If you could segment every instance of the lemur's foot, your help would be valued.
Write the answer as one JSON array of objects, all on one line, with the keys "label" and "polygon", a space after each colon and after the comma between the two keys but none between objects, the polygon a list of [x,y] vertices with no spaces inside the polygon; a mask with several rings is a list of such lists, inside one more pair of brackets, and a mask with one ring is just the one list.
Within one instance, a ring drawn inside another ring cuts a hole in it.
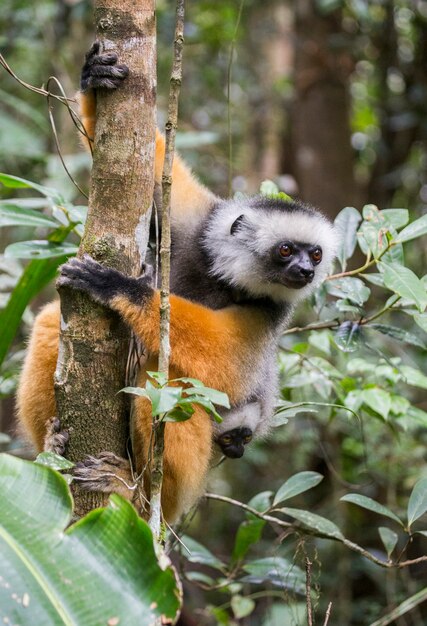
[{"label": "lemur's foot", "polygon": [[61,430],[61,426],[60,421],[57,417],[53,417],[50,421],[46,435],[44,441],[44,445],[43,447],[44,451],[53,452],[59,455],[63,456],[69,439],[69,434],[67,430]]},{"label": "lemur's foot", "polygon": [[141,305],[144,299],[152,295],[153,274],[147,267],[144,275],[137,278],[131,277],[111,268],[106,267],[93,260],[89,255],[84,255],[82,259],[73,258],[61,267],[61,272],[57,282],[57,287],[67,287],[87,293],[96,301],[105,306],[113,306],[113,299],[118,296],[125,296],[128,300]]},{"label": "lemur's foot", "polygon": [[133,479],[129,461],[117,456],[110,452],[103,452],[96,456],[89,456],[84,460],[76,464],[73,470],[73,475],[74,479],[84,490],[91,491],[96,491],[104,493],[116,493],[131,501],[135,498],[135,494],[137,486]]},{"label": "lemur's foot", "polygon": [[96,41],[86,55],[81,74],[80,86],[82,91],[101,88],[110,89],[116,89],[129,74],[129,70],[127,66],[123,64],[117,64],[118,58],[117,54],[113,52],[100,52],[101,48],[100,42]]}]

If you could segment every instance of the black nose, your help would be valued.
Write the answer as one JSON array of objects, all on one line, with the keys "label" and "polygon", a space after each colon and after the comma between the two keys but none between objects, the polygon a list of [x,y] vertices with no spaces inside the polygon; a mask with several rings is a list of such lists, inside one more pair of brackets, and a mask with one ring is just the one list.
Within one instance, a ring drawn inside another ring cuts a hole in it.
[{"label": "black nose", "polygon": [[300,267],[300,274],[309,281],[310,281],[313,279],[314,275],[314,270],[310,268],[306,267]]}]

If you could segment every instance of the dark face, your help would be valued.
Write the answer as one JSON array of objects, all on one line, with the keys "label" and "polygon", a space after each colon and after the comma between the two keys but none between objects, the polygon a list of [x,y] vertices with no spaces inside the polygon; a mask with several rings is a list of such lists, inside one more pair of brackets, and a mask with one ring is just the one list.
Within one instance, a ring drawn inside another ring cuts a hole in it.
[{"label": "dark face", "polygon": [[320,246],[288,241],[281,241],[272,248],[271,255],[274,266],[271,271],[271,277],[274,282],[278,282],[292,289],[300,289],[312,282],[315,274],[315,267],[322,261],[322,251]]},{"label": "dark face", "polygon": [[216,438],[216,442],[220,447],[224,455],[230,458],[241,458],[244,453],[244,448],[252,439],[252,430],[246,427],[239,427],[225,432]]}]

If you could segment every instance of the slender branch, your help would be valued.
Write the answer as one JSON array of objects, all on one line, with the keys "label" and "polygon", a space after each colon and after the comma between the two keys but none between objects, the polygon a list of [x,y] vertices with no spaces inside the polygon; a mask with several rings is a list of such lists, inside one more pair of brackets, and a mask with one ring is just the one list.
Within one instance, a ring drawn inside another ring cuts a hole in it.
[{"label": "slender branch", "polygon": [[328,606],[326,611],[325,618],[323,626],[327,626],[331,613],[332,606],[332,602],[329,602]]},{"label": "slender branch", "polygon": [[228,143],[229,153],[228,157],[229,161],[229,178],[228,183],[230,196],[232,195],[233,157],[233,148],[231,122],[231,80],[233,59],[237,35],[240,24],[244,3],[245,0],[240,0],[237,18],[232,40],[231,42],[229,56],[227,72],[227,121]]},{"label": "slender branch", "polygon": [[[204,493],[205,497],[209,499],[221,501],[238,507],[246,511],[263,520],[282,527],[294,529],[308,535],[323,536],[325,535],[318,535],[309,529],[304,528],[300,526],[296,527],[291,523],[285,521],[265,513],[260,512],[245,504],[229,497],[211,493]],[[400,569],[427,561],[427,556],[418,557],[418,558],[401,562],[385,561],[378,558],[357,544],[345,538],[340,539],[338,538],[328,537],[331,539],[340,542],[348,548],[380,566],[384,568],[391,569],[396,568]]]},{"label": "slender branch", "polygon": [[370,624],[370,626],[387,626],[393,623],[400,617],[401,617],[418,606],[418,605],[427,600],[427,586],[403,602],[397,607],[392,611],[378,620]]},{"label": "slender branch", "polygon": [[[168,376],[170,353],[170,263],[171,229],[170,221],[172,174],[178,113],[178,105],[180,89],[182,78],[182,55],[184,39],[184,17],[185,13],[184,0],[177,0],[174,45],[174,56],[170,82],[168,110],[168,118],[165,130],[166,143],[162,177],[162,218],[160,251],[161,273],[160,306],[160,332],[159,371]],[[153,422],[154,435],[153,466],[151,476],[151,503],[150,526],[154,534],[159,538],[161,529],[161,491],[163,475],[164,427],[164,420],[158,419]]]},{"label": "slender branch", "polygon": [[311,571],[312,563],[308,557],[306,557],[306,563],[305,561],[306,571],[306,598],[307,616],[307,620],[308,626],[313,626],[313,614],[311,596]]}]

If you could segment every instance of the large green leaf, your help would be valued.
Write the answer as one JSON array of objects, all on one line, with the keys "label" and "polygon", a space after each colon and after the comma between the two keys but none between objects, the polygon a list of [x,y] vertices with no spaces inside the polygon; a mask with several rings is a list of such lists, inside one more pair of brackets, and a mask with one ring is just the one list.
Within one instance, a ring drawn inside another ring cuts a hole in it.
[{"label": "large green leaf", "polygon": [[427,305],[427,295],[426,290],[422,282],[412,271],[405,267],[395,263],[386,264],[382,262],[378,264],[383,273],[384,282],[385,286],[396,293],[403,298],[415,303],[420,312],[424,311]]},{"label": "large green leaf", "polygon": [[71,519],[72,501],[65,480],[54,470],[6,455],[0,455],[0,573],[3,583],[0,587],[0,604],[3,616],[10,618],[10,624],[54,626],[61,624],[69,626],[98,626],[110,624],[151,626],[158,615],[175,618],[180,603],[178,588],[172,567],[162,570],[157,561],[151,531],[129,503],[116,495],[112,496],[108,508],[95,510],[77,523],[65,530]]},{"label": "large green leaf", "polygon": [[426,344],[416,335],[402,328],[394,326],[383,324],[372,323],[366,326],[367,329],[373,329],[383,334],[390,336],[399,341],[420,347],[427,350]]},{"label": "large green leaf", "polygon": [[78,250],[78,246],[65,241],[60,243],[44,240],[33,240],[29,241],[18,242],[8,246],[5,251],[5,257],[11,257],[25,259],[43,259],[59,257],[66,255],[69,256],[76,254]]},{"label": "large green leaf", "polygon": [[399,233],[398,237],[399,241],[404,242],[417,238],[423,235],[427,234],[427,214],[421,217],[410,224]]},{"label": "large green leaf", "polygon": [[20,207],[11,202],[10,204],[0,203],[0,227],[11,226],[30,226],[52,227],[57,228],[59,223],[55,220],[37,211]]},{"label": "large green leaf", "polygon": [[34,189],[38,191],[44,196],[52,199],[58,204],[62,204],[64,200],[60,193],[56,189],[43,186],[28,180],[16,176],[10,175],[4,173],[0,173],[0,184],[8,188],[30,188]]}]

